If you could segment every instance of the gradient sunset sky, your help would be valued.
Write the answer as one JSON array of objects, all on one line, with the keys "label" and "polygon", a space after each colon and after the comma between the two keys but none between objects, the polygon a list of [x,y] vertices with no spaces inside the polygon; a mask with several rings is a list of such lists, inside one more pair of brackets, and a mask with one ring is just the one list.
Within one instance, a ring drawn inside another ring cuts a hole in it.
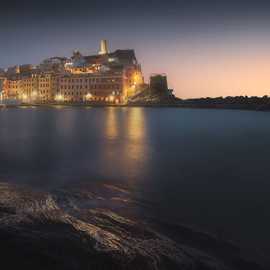
[{"label": "gradient sunset sky", "polygon": [[174,89],[177,96],[184,98],[195,97],[241,95],[270,95],[270,1],[247,1],[237,0],[233,1],[187,0],[169,0],[165,1],[157,0],[128,0],[102,1],[80,0],[72,1],[56,0],[38,1],[28,0],[22,1],[14,0],[1,4],[0,17],[0,67],[5,68],[12,65],[29,63],[38,64],[42,59],[52,56],[70,56],[74,48],[85,54],[97,53],[99,40],[104,38],[109,41],[110,50],[132,48],[136,50],[137,58],[141,62],[146,80],[153,73],[167,73],[169,81],[169,86]]}]

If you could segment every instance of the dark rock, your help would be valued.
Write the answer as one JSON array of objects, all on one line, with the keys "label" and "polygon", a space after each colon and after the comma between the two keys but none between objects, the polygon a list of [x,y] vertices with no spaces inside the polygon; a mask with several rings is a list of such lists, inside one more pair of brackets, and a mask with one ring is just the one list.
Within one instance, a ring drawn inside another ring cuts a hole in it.
[{"label": "dark rock", "polygon": [[[242,257],[237,248],[218,241],[209,235],[194,231],[188,228],[165,224],[152,218],[145,219],[135,214],[131,214],[140,204],[129,192],[119,188],[106,185],[82,187],[77,189],[59,190],[49,193],[45,193],[17,187],[6,184],[0,184],[0,241],[1,265],[8,269],[65,269],[69,270],[82,269],[147,269],[191,269],[204,270],[225,269],[263,269],[258,264],[249,262]],[[227,254],[220,256],[221,250]]]}]

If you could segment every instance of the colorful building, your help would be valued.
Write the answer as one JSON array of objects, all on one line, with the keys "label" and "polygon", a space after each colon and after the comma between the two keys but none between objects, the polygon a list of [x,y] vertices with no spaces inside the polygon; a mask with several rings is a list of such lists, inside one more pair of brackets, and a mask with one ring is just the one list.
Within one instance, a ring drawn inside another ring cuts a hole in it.
[{"label": "colorful building", "polygon": [[142,74],[141,67],[136,58],[134,50],[117,50],[113,52],[109,53],[107,42],[103,40],[100,46],[99,53],[95,55],[84,56],[78,51],[75,50],[71,58],[67,58],[55,57],[44,60],[39,66],[26,65],[9,68],[6,73],[5,93],[7,98],[19,99],[25,102],[89,102],[93,101],[98,102],[123,103],[127,101],[128,97],[134,95],[139,88],[144,82]]}]

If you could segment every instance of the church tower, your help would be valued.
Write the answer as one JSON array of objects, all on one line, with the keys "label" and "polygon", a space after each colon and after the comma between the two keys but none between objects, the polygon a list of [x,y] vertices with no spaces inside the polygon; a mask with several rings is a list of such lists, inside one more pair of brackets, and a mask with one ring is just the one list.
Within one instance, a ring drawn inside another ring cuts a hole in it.
[{"label": "church tower", "polygon": [[100,44],[100,48],[99,53],[101,55],[108,54],[109,53],[108,49],[107,40],[101,40]]}]

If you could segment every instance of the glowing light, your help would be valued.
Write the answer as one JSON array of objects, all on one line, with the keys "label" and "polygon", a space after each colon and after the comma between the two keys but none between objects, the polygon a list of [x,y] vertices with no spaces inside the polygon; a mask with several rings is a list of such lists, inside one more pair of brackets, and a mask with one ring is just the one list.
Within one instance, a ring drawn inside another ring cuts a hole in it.
[{"label": "glowing light", "polygon": [[85,100],[91,100],[93,96],[92,95],[91,93],[87,93],[85,96]]},{"label": "glowing light", "polygon": [[25,102],[28,98],[29,97],[25,94],[24,95],[23,93],[22,98]]},{"label": "glowing light", "polygon": [[109,101],[112,102],[113,102],[115,98],[112,94],[110,97],[109,95]]},{"label": "glowing light", "polygon": [[32,98],[35,99],[36,99],[38,95],[37,91],[33,91],[31,95]]},{"label": "glowing light", "polygon": [[138,173],[138,162],[143,162],[141,161],[147,162],[148,157],[148,148],[146,140],[147,136],[147,125],[146,121],[145,112],[143,108],[129,108],[129,111],[127,115],[127,122],[126,133],[128,140],[125,141],[125,150],[123,154],[125,162],[122,166],[124,165],[129,167],[131,171],[134,170],[134,172]]},{"label": "glowing light", "polygon": [[137,84],[141,84],[142,82],[142,77],[141,77],[139,72],[135,72],[133,75],[133,83],[136,87]]},{"label": "glowing light", "polygon": [[106,122],[105,120],[106,128],[106,135],[111,139],[116,139],[119,135],[119,121],[117,121],[117,113],[114,108],[110,107],[108,108],[108,112],[106,115]]},{"label": "glowing light", "polygon": [[63,101],[64,99],[63,95],[59,94],[58,93],[55,97],[55,101]]}]

